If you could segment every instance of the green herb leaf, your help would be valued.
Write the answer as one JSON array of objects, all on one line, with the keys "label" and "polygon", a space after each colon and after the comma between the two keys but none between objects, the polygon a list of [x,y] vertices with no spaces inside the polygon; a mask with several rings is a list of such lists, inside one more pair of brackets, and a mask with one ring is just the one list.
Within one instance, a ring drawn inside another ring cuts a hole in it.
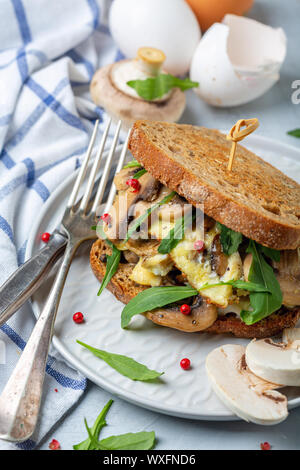
[{"label": "green herb leaf", "polygon": [[155,432],[145,432],[129,433],[115,436],[111,436],[100,441],[99,440],[99,435],[102,429],[106,424],[105,418],[108,411],[114,400],[110,400],[105,406],[97,418],[92,428],[89,428],[87,421],[84,418],[84,423],[88,434],[88,438],[79,444],[73,446],[73,450],[149,450],[153,448],[155,444]]},{"label": "green herb leaf", "polygon": [[300,138],[300,128],[299,128],[292,130],[286,133],[289,135],[293,136],[297,138]]},{"label": "green herb leaf", "polygon": [[230,255],[237,251],[239,246],[243,239],[243,235],[241,233],[237,232],[234,231],[222,224],[218,222],[217,221],[217,226],[221,232],[220,236],[220,240],[222,245],[223,251],[226,255]]},{"label": "green herb leaf", "polygon": [[133,177],[134,179],[138,179],[143,175],[148,172],[146,171],[148,170],[143,169],[141,170],[140,170],[136,173],[135,173]]},{"label": "green herb leaf", "polygon": [[106,271],[99,290],[97,294],[99,297],[106,286],[107,286],[113,276],[116,272],[120,261],[121,253],[108,238],[107,238],[102,225],[97,225],[96,229],[97,231],[97,235],[105,241],[109,245],[112,250],[112,254],[107,256],[106,267]]},{"label": "green herb leaf", "polygon": [[264,254],[264,255],[277,262],[281,261],[280,260],[280,251],[266,247],[262,245],[259,245],[260,249]]},{"label": "green herb leaf", "polygon": [[161,287],[152,287],[141,292],[130,301],[125,307],[122,312],[121,319],[121,327],[126,328],[130,322],[131,318],[136,315],[164,306],[183,299],[197,295],[199,292],[190,286],[163,286]]},{"label": "green herb leaf", "polygon": [[278,282],[272,268],[265,259],[261,247],[253,241],[250,240],[247,252],[252,254],[253,258],[248,277],[249,281],[263,285],[264,285],[269,292],[254,292],[250,293],[250,303],[253,310],[251,311],[241,311],[241,319],[248,325],[253,324],[261,320],[280,308],[282,304],[282,293]]},{"label": "green herb leaf", "polygon": [[162,200],[152,206],[143,214],[133,221],[128,231],[125,239],[124,242],[126,242],[130,239],[132,235],[136,230],[143,222],[143,221],[147,219],[149,215],[159,207],[164,204],[167,203],[175,196],[176,192],[172,191],[169,195],[165,196]]},{"label": "green herb leaf", "polygon": [[94,354],[97,357],[103,360],[110,366],[118,372],[123,375],[133,380],[138,381],[147,381],[155,379],[164,374],[149,369],[144,365],[135,361],[135,360],[129,357],[117,354],[112,353],[102,350],[97,349],[82,342],[77,339],[77,343],[84,347]]},{"label": "green herb leaf", "polygon": [[134,159],[132,160],[126,164],[123,168],[125,169],[128,168],[139,167],[143,166],[136,160]]},{"label": "green herb leaf", "polygon": [[89,450],[99,450],[101,449],[98,441],[95,436],[95,435],[92,434],[91,430],[88,426],[86,418],[84,418],[84,422],[86,429],[88,433],[89,439],[90,440],[92,449]]},{"label": "green herb leaf", "polygon": [[117,436],[113,436],[103,439],[99,443],[101,450],[149,450],[153,448],[155,443],[155,434],[152,430],[152,432],[147,432],[129,433]]},{"label": "green herb leaf", "polygon": [[95,450],[99,448],[97,443],[97,447],[95,444],[95,440],[98,441],[99,434],[103,427],[107,425],[105,418],[114,400],[110,400],[105,406],[98,416],[92,428],[90,430],[88,427],[86,421],[85,422],[87,429],[89,429],[89,437],[84,441],[78,444],[73,446],[73,450]]},{"label": "green herb leaf", "polygon": [[150,101],[155,99],[160,98],[174,88],[180,88],[182,91],[199,86],[199,83],[191,81],[189,78],[181,79],[174,76],[170,74],[160,74],[155,77],[148,78],[144,80],[132,80],[127,82],[127,85],[135,89],[139,96],[146,100]]},{"label": "green herb leaf", "polygon": [[175,222],[175,226],[171,229],[167,237],[162,240],[158,248],[158,252],[161,254],[165,254],[170,253],[171,250],[176,247],[179,242],[184,236],[185,230],[187,226],[191,224],[191,223],[195,218],[197,214],[191,214],[182,217]]},{"label": "green herb leaf", "polygon": [[100,288],[97,295],[100,296],[105,287],[107,286],[113,276],[116,272],[120,261],[121,253],[112,243],[112,255],[107,255],[106,270],[105,274],[102,281]]},{"label": "green herb leaf", "polygon": [[221,281],[217,283],[211,284],[207,283],[200,287],[199,290],[200,291],[213,287],[216,287],[225,285],[229,285],[238,289],[241,289],[246,290],[250,292],[270,292],[270,290],[268,289],[263,285],[252,282],[248,282],[240,280],[230,280],[228,281]]}]

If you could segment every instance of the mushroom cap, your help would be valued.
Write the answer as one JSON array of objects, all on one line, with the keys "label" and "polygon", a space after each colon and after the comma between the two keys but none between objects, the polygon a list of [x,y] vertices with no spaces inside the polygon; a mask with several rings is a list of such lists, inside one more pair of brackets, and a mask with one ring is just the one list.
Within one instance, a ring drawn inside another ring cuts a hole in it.
[{"label": "mushroom cap", "polygon": [[157,103],[131,97],[122,92],[114,86],[110,77],[111,71],[115,64],[110,64],[99,69],[94,75],[90,86],[90,90],[93,101],[99,106],[103,107],[112,117],[115,120],[122,120],[124,128],[130,128],[135,121],[141,119],[146,119],[156,121],[160,121],[175,122],[179,120],[185,108],[186,101],[184,93],[178,88],[173,89],[169,98],[164,101]]},{"label": "mushroom cap", "polygon": [[198,307],[192,310],[189,315],[183,315],[178,308],[169,308],[152,310],[146,313],[146,317],[156,324],[180,330],[186,332],[198,332],[203,330],[215,322],[217,315],[217,310],[216,306],[212,304],[207,304],[204,300],[203,303]]},{"label": "mushroom cap", "polygon": [[260,340],[254,340],[247,345],[246,352],[246,360],[249,367],[252,372],[263,379],[287,386],[300,386],[300,352],[299,352],[288,344],[282,343],[275,343],[270,339],[264,339]]},{"label": "mushroom cap", "polygon": [[273,389],[279,387],[279,385],[265,381],[254,375],[249,369],[245,361],[245,347],[238,345],[225,345],[215,349],[207,355],[206,364],[206,369],[213,389],[222,402],[237,415],[243,419],[257,424],[270,425],[279,423],[285,419],[288,415],[287,406],[287,400],[285,396]]}]

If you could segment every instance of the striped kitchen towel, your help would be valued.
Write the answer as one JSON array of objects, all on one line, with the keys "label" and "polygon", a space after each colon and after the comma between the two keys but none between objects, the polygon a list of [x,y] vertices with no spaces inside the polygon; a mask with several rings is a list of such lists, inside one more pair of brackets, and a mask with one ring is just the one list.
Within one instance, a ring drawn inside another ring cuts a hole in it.
[{"label": "striped kitchen towel", "polygon": [[[0,7],[0,196],[0,285],[24,260],[27,240],[33,221],[55,188],[72,172],[79,166],[87,146],[95,118],[100,118],[101,126],[105,126],[106,114],[91,102],[88,86],[93,74],[98,67],[116,60],[119,54],[110,36],[105,19],[111,0],[2,0]],[[87,380],[66,364],[55,350],[51,349],[46,370],[45,388],[38,427],[30,440],[16,445],[0,440],[0,449],[33,449],[50,430],[76,402],[85,390]],[[0,331],[0,392],[4,386],[25,346],[34,324],[33,316],[29,305],[25,305]]]}]

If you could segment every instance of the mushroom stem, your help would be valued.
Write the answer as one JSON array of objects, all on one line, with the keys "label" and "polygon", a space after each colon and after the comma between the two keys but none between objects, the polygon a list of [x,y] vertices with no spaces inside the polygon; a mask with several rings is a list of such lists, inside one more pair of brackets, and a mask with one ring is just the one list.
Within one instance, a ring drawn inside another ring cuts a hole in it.
[{"label": "mushroom stem", "polygon": [[165,54],[161,50],[153,48],[147,47],[143,47],[138,50],[137,57],[138,61],[138,65],[142,71],[151,76],[157,76],[160,72],[162,66],[166,58]]}]

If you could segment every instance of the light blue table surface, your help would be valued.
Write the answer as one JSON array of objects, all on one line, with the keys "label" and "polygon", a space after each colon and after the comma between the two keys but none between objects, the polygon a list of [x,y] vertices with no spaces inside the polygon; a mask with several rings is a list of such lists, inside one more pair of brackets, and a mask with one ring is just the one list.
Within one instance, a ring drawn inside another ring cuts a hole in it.
[{"label": "light blue table surface", "polygon": [[[218,109],[210,107],[198,99],[192,91],[187,93],[187,107],[181,122],[196,124],[228,130],[239,118],[259,117],[260,127],[256,133],[296,146],[300,149],[300,140],[287,136],[286,131],[300,126],[300,105],[293,104],[291,100],[293,82],[300,79],[300,0],[257,0],[249,16],[271,26],[283,28],[288,38],[287,56],[282,68],[280,81],[266,94],[262,98],[240,107],[223,109]],[[259,449],[260,442],[269,441],[275,449],[300,449],[300,408],[292,411],[286,421],[273,427],[260,426],[239,421],[235,422],[211,422],[187,420],[166,416],[137,407],[116,398],[107,418],[108,425],[103,431],[103,438],[109,435],[146,430],[155,430],[158,440],[156,449]],[[107,401],[113,397],[90,382],[86,392],[81,401],[47,437],[40,448],[45,450],[53,437],[60,442],[63,449],[71,449],[73,444],[82,441],[86,436],[83,420],[84,416],[91,424]]]}]

